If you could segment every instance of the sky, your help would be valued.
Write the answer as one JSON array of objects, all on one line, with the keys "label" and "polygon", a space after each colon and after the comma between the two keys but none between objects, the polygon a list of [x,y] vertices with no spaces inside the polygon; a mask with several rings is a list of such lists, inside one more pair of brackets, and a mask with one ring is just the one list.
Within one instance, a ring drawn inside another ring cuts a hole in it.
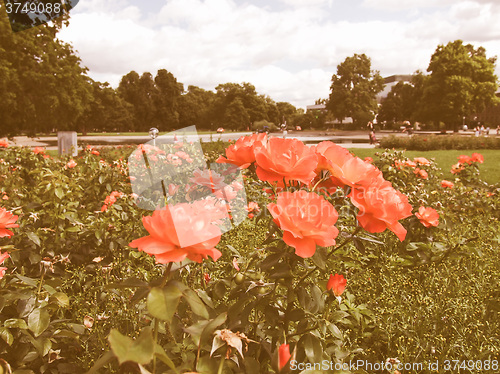
[{"label": "sky", "polygon": [[[259,94],[267,95],[277,102],[285,101],[304,109],[319,99],[329,97],[332,74],[336,73],[337,65],[356,53],[364,53],[371,59],[372,67],[384,77],[396,74],[412,74],[418,70],[426,71],[431,57],[438,46],[459,39],[476,47],[484,46],[488,57],[500,56],[500,0],[211,0],[81,0],[71,12],[70,26],[60,31],[59,38],[73,45],[92,78],[117,88],[122,76],[133,70],[139,73],[149,72],[155,75],[159,69],[166,69],[187,87],[193,85],[212,91],[219,84],[248,82],[254,85]],[[496,74],[500,77],[500,69],[497,62]]]}]

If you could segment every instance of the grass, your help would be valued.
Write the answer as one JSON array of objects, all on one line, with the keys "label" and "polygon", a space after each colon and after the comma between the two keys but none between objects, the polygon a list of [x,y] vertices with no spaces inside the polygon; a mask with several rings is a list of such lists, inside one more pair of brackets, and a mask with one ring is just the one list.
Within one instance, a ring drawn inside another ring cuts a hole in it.
[{"label": "grass", "polygon": [[[451,180],[456,177],[450,173],[451,166],[457,162],[458,156],[465,154],[470,156],[474,152],[481,153],[484,157],[484,164],[480,165],[481,176],[483,180],[491,184],[500,183],[500,150],[482,149],[484,150],[444,150],[422,151],[406,151],[405,154],[408,158],[423,157],[430,159],[435,159],[437,166],[443,170],[444,177]],[[375,158],[375,153],[384,151],[380,149],[350,148],[350,151],[360,158],[370,157]]]}]

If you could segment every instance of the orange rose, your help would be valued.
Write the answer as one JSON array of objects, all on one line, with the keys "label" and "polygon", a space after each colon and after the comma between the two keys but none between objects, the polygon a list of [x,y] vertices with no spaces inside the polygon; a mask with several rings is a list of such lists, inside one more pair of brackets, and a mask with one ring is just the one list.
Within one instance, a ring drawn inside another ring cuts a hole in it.
[{"label": "orange rose", "polygon": [[246,168],[255,161],[255,148],[261,147],[265,145],[267,141],[267,134],[263,133],[256,134],[239,138],[236,143],[230,146],[226,150],[226,158],[222,156],[219,157],[216,162],[219,163],[230,163],[238,166],[243,169]]},{"label": "orange rose", "polygon": [[471,161],[474,162],[482,163],[484,162],[484,158],[481,154],[477,153],[473,153],[471,157]]},{"label": "orange rose", "polygon": [[0,208],[0,237],[10,237],[14,235],[15,234],[11,231],[7,229],[10,228],[15,228],[20,226],[14,222],[17,222],[18,216],[14,215],[10,212],[9,212],[4,208]]},{"label": "orange rose", "polygon": [[316,250],[316,245],[325,247],[334,245],[339,230],[334,226],[338,218],[338,214],[334,207],[321,196],[314,193],[301,190],[294,192],[283,192],[277,195],[277,203],[271,203],[267,206],[277,225],[284,231],[283,235],[283,239],[285,243],[295,248],[295,253],[299,256],[305,258],[313,256]]},{"label": "orange rose", "polygon": [[421,205],[418,212],[414,214],[420,221],[424,226],[428,228],[432,226],[436,227],[439,223],[439,215],[435,209],[431,208],[426,208],[422,206]]},{"label": "orange rose", "polygon": [[150,235],[132,241],[129,245],[156,257],[156,263],[166,263],[183,261],[186,257],[200,263],[210,255],[215,261],[221,256],[221,252],[215,249],[221,238],[221,230],[214,223],[213,215],[214,211],[206,208],[208,200],[201,200],[191,204],[182,203],[168,206],[164,209],[154,211],[152,216],[143,217],[143,225]]},{"label": "orange rose", "polygon": [[339,296],[344,292],[346,285],[347,282],[343,275],[335,274],[336,275],[331,274],[329,280],[327,284],[327,290],[329,291],[331,290],[334,294],[334,295],[338,297]]},{"label": "orange rose", "polygon": [[412,215],[412,207],[408,202],[408,198],[404,195],[392,187],[391,182],[384,181],[379,184],[374,184],[368,187],[361,189],[353,189],[349,195],[353,204],[359,209],[357,216],[358,221],[363,228],[371,233],[382,232],[387,228],[396,234],[402,242],[405,238],[407,231],[398,221]]},{"label": "orange rose", "polygon": [[70,169],[75,167],[77,164],[75,160],[71,159],[71,161],[70,159],[66,165],[66,169]]},{"label": "orange rose", "polygon": [[3,138],[1,139],[0,140],[0,147],[4,147],[5,148],[9,147],[9,143],[7,139],[8,138]]},{"label": "orange rose", "polygon": [[193,173],[194,176],[188,180],[192,183],[201,186],[209,187],[212,191],[219,190],[225,187],[226,185],[222,176],[218,173],[209,169],[205,169],[201,170],[197,168]]},{"label": "orange rose", "polygon": [[35,154],[44,154],[45,150],[43,147],[34,147],[33,152]]},{"label": "orange rose", "polygon": [[418,176],[423,179],[428,179],[428,174],[425,170],[418,168],[417,167],[414,171],[414,173]]},{"label": "orange rose", "polygon": [[462,164],[466,164],[464,163],[471,164],[472,162],[472,160],[470,156],[466,155],[460,155],[458,158],[459,162],[457,163]]},{"label": "orange rose", "polygon": [[454,187],[454,183],[450,181],[444,180],[442,180],[441,185],[444,188],[450,188],[450,189]]},{"label": "orange rose", "polygon": [[453,174],[457,174],[464,170],[465,169],[463,165],[459,163],[452,165],[450,172]]},{"label": "orange rose", "polygon": [[318,156],[318,166],[316,171],[319,175],[319,171],[324,170],[330,171],[331,175],[338,178],[342,177],[343,173],[341,168],[346,162],[354,157],[347,149],[340,146],[330,141],[325,141],[320,143],[316,146],[311,147],[312,150],[315,151]]},{"label": "orange rose", "polygon": [[257,168],[256,171],[259,178],[263,181],[275,182],[284,180],[287,182],[291,180],[299,181],[305,184],[309,184],[313,180],[316,175],[314,171],[318,164],[318,159],[316,153],[299,140],[293,139],[272,138],[268,141],[267,145],[256,149],[255,154]]},{"label": "orange rose", "polygon": [[[8,252],[2,253],[0,251],[0,264],[4,264],[3,263],[6,259],[10,257],[9,253]],[[6,267],[0,267],[0,279],[2,279],[4,277],[5,273],[8,268]]]},{"label": "orange rose", "polygon": [[430,161],[427,159],[423,157],[417,157],[416,159],[415,157],[413,161],[418,164],[425,165],[430,165]]},{"label": "orange rose", "polygon": [[317,153],[319,158],[318,169],[330,171],[332,183],[337,186],[342,187],[346,185],[353,187],[370,184],[375,180],[382,178],[382,174],[380,170],[370,163],[363,160],[350,154],[348,150],[333,143],[328,141],[319,144],[312,149]]}]

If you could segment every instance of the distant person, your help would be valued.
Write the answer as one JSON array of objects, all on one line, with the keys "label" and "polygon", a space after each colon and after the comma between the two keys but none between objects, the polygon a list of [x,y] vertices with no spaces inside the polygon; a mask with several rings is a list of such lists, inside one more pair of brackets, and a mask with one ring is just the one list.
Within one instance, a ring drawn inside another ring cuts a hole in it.
[{"label": "distant person", "polygon": [[370,144],[376,144],[378,143],[377,139],[375,135],[375,132],[372,130],[369,135],[369,138]]},{"label": "distant person", "polygon": [[486,130],[486,136],[488,136],[490,131],[490,127],[488,126],[487,125],[485,132]]},{"label": "distant person", "polygon": [[484,125],[481,125],[480,130],[480,135],[484,135],[485,131]]},{"label": "distant person", "polygon": [[463,131],[467,131],[468,129],[468,128],[467,124],[464,124],[463,127]]},{"label": "distant person", "polygon": [[500,135],[500,125],[498,125],[496,129],[496,134],[499,135]]},{"label": "distant person", "polygon": [[480,133],[480,129],[479,126],[476,126],[474,132],[475,130],[475,136],[478,137],[479,137]]},{"label": "distant person", "polygon": [[370,121],[369,121],[367,126],[370,132],[373,131],[374,131],[374,126],[372,122]]}]

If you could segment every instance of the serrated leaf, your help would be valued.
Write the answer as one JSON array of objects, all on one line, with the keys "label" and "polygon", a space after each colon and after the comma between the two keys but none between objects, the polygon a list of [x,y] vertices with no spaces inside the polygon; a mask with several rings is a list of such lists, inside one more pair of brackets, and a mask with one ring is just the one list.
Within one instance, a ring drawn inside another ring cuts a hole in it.
[{"label": "serrated leaf", "polygon": [[163,288],[153,288],[150,292],[147,297],[147,308],[150,314],[154,317],[171,322],[173,316],[177,308],[182,292],[174,285],[167,285]]},{"label": "serrated leaf", "polygon": [[151,328],[147,327],[142,330],[142,331],[139,337],[135,340],[126,336],[121,334],[118,330],[113,329],[108,337],[109,342],[112,350],[121,365],[124,362],[129,361],[144,365],[149,363],[153,358],[155,349],[155,345]]},{"label": "serrated leaf", "polygon": [[48,327],[50,323],[50,316],[48,312],[45,308],[35,308],[30,314],[28,318],[28,327],[33,333],[36,338],[43,333]]}]

